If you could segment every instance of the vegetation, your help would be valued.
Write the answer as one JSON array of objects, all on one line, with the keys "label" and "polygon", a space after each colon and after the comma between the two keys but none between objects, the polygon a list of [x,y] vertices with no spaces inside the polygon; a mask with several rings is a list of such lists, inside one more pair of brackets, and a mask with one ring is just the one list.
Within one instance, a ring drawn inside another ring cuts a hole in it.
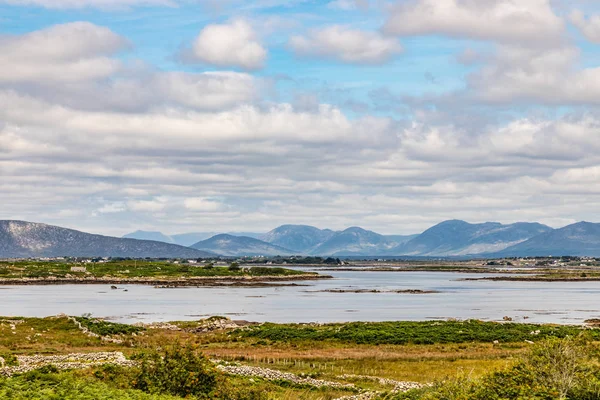
[{"label": "vegetation", "polygon": [[[0,354],[7,364],[16,364],[15,356],[39,354],[45,355],[103,351],[123,351],[128,358],[140,362],[136,368],[113,365],[93,366],[87,369],[59,372],[51,367],[8,378],[0,378],[0,399],[131,399],[166,400],[186,398],[194,399],[269,400],[282,399],[334,399],[351,394],[346,390],[303,386],[284,381],[270,381],[260,378],[225,375],[208,359],[217,359],[344,383],[352,383],[363,389],[381,391],[386,400],[484,400],[516,399],[529,400],[565,399],[600,400],[600,365],[597,330],[577,327],[467,321],[357,323],[320,325],[284,324],[267,324],[237,329],[210,328],[217,319],[171,323],[168,327],[142,330],[125,325],[99,321],[88,316],[75,318],[85,327],[101,335],[119,335],[120,342],[110,342],[86,334],[71,320],[65,317],[39,318],[0,318]],[[360,377],[373,376],[402,381],[433,383],[431,387],[402,394],[389,392],[394,386]]]},{"label": "vegetation", "polygon": [[[239,330],[231,333],[238,336],[265,339],[275,342],[286,342],[307,340],[314,341],[322,341],[326,340],[347,343],[378,345],[385,344],[430,344],[441,343],[492,342],[497,341],[507,343],[513,342],[534,341],[551,337],[563,338],[569,335],[578,335],[583,329],[579,327],[570,326],[506,323],[486,322],[475,320],[467,321],[425,322],[392,322],[370,323],[356,322],[352,323],[319,325],[313,324],[266,324],[243,330]],[[595,330],[589,333],[595,337],[600,337],[599,332]]]},{"label": "vegetation", "polygon": [[144,330],[144,328],[138,327],[132,325],[116,323],[106,321],[92,318],[85,316],[80,317],[74,317],[82,326],[86,328],[90,331],[101,336],[116,335],[125,335],[133,333],[138,333]]},{"label": "vegetation", "polygon": [[213,364],[201,354],[197,353],[190,344],[183,346],[179,344],[166,346],[161,352],[151,351],[142,355],[139,371],[134,381],[134,387],[148,393],[167,394],[183,397],[194,396],[198,398],[206,398],[216,389],[218,374]]},{"label": "vegetation", "polygon": [[248,264],[264,264],[268,263],[277,264],[284,264],[307,265],[319,265],[323,264],[328,265],[339,265],[343,262],[338,258],[334,258],[330,257],[326,258],[315,256],[292,256],[288,257],[276,256],[265,258],[266,257],[256,258],[247,258],[243,261]]},{"label": "vegetation", "polygon": [[306,274],[305,272],[281,268],[256,267],[244,268],[235,262],[228,266],[216,266],[212,263],[202,264],[177,263],[168,261],[130,260],[114,260],[92,263],[25,260],[27,261],[0,261],[0,279],[41,278],[105,278],[109,277],[122,279],[133,278],[184,278],[205,277],[268,276],[292,276]]},{"label": "vegetation", "polygon": [[436,384],[432,387],[392,396],[394,400],[516,400],[552,400],[556,399],[593,400],[600,399],[600,371],[596,347],[580,339],[569,338],[561,339],[554,338],[540,342],[529,352],[510,367],[490,373],[478,379],[462,375]]}]

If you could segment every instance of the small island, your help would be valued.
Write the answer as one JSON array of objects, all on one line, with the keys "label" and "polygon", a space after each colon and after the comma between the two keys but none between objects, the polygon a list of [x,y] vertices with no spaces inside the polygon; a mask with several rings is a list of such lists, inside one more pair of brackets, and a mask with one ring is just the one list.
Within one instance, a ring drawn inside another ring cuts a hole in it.
[{"label": "small island", "polygon": [[16,260],[0,261],[0,285],[38,285],[61,284],[144,284],[165,287],[196,286],[224,286],[267,285],[282,282],[310,280],[331,278],[331,276],[279,267],[253,266],[243,266],[236,262],[189,260],[147,260],[99,259],[93,260],[83,259],[65,259],[61,260]]}]

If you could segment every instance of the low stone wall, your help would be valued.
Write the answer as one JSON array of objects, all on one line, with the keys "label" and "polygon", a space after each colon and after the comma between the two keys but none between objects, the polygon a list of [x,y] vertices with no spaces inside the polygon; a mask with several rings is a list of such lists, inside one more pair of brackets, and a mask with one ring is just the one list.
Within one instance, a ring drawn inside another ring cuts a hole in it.
[{"label": "low stone wall", "polygon": [[133,361],[127,360],[122,352],[99,352],[95,353],[74,353],[66,355],[44,356],[39,355],[29,356],[17,356],[17,366],[13,366],[0,368],[0,375],[9,376],[29,372],[42,367],[50,365],[55,366],[58,370],[78,369],[82,369],[94,366],[109,364],[128,367],[138,365]]},{"label": "low stone wall", "polygon": [[279,380],[288,381],[297,384],[302,384],[317,387],[325,387],[345,389],[358,390],[356,386],[352,384],[347,384],[304,377],[299,376],[291,373],[287,373],[276,370],[265,368],[240,365],[220,364],[216,366],[220,370],[229,374],[248,377],[257,377],[272,381]]}]

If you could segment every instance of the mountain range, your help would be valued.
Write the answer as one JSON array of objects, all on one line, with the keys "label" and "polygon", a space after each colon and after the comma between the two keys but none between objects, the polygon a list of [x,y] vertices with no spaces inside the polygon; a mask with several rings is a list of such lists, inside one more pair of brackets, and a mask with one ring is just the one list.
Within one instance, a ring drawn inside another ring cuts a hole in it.
[{"label": "mountain range", "polygon": [[192,248],[215,253],[225,256],[287,256],[297,254],[294,251],[250,237],[244,236],[235,236],[227,234],[220,234],[199,242],[191,246]]},{"label": "mountain range", "polygon": [[[458,220],[449,220],[438,224],[417,235],[383,235],[358,227],[353,227],[340,231],[325,229],[304,225],[283,225],[265,234],[257,234],[252,238],[237,234],[231,234],[213,241],[208,239],[193,245],[192,247],[228,256],[259,255],[283,255],[296,254],[339,257],[348,256],[421,256],[434,257],[469,256],[496,253],[545,233],[554,231],[551,227],[537,223],[520,222],[506,225],[495,222],[472,224]],[[143,239],[167,236],[157,232],[140,234],[133,233],[127,236]]]},{"label": "mountain range", "polygon": [[[156,232],[137,231],[120,238],[91,234],[50,225],[20,221],[0,221],[0,258],[74,256],[91,257],[96,256],[174,258],[199,258],[217,255],[228,256],[269,256],[310,255],[343,257],[354,256],[469,257],[491,258],[521,256],[560,256],[564,255],[600,257],[600,223],[581,222],[557,229],[541,224],[520,222],[512,224],[503,224],[492,222],[473,224],[458,220],[449,220],[436,225],[417,235],[383,235],[358,227],[353,227],[339,231],[303,225],[283,225],[267,233],[233,234],[216,234],[207,238],[198,233],[171,236]],[[174,245],[175,239],[185,235],[185,241],[201,238],[188,246]]]},{"label": "mountain range", "polygon": [[[123,238],[128,238],[144,240],[152,240],[175,244],[182,246],[190,247],[200,241],[206,240],[223,232],[195,232],[171,235],[166,235],[160,232],[154,231],[148,231],[138,230],[123,236]],[[245,236],[257,239],[261,237],[264,234],[249,232],[224,232],[234,236]]]},{"label": "mountain range", "polygon": [[197,258],[215,256],[211,253],[182,246],[155,241],[111,237],[87,233],[45,224],[20,221],[0,221],[0,258],[51,257],[69,256],[74,257],[122,257],[143,258],[147,257],[156,258]]},{"label": "mountain range", "polygon": [[580,222],[558,229],[549,231],[531,238],[518,244],[514,245],[494,254],[494,256],[526,256],[547,255],[560,256],[564,255],[577,256],[585,256],[600,257],[600,223]]},{"label": "mountain range", "polygon": [[553,230],[551,227],[537,223],[518,223],[506,225],[492,222],[473,224],[458,220],[449,220],[436,225],[409,241],[390,250],[388,254],[399,255],[422,256],[462,256],[489,253],[500,251],[539,235]]}]

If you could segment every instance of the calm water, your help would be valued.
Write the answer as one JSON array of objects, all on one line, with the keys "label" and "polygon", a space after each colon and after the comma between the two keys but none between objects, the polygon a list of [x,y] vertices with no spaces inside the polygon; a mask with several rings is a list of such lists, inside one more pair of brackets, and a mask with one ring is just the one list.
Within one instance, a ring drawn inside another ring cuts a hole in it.
[{"label": "calm water", "polygon": [[[477,275],[441,272],[371,272],[340,271],[326,273],[334,275],[335,279],[303,282],[308,286],[256,288],[191,288],[161,289],[140,285],[124,285],[118,290],[111,290],[109,285],[15,286],[0,286],[0,316],[46,316],[59,314],[80,315],[86,313],[123,322],[188,320],[215,315],[224,315],[236,319],[279,322],[310,322],[416,320],[456,318],[475,318],[487,320],[501,320],[503,316],[510,316],[516,321],[541,322],[566,323],[579,323],[588,318],[600,318],[600,282],[517,282],[465,281],[460,279],[481,276]],[[435,294],[354,293],[325,293],[320,290],[345,288],[390,290],[416,289],[441,291]]]}]

